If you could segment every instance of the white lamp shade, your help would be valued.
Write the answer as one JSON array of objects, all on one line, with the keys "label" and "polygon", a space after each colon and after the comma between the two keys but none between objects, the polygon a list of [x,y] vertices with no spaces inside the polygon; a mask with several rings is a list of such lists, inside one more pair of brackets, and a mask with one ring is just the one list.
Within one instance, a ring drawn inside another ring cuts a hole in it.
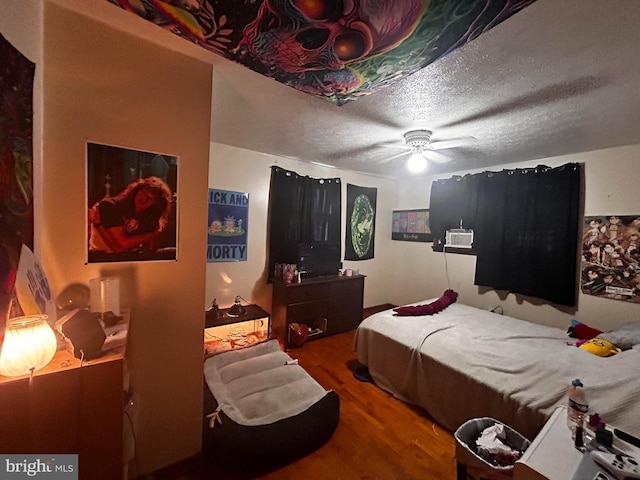
[{"label": "white lamp shade", "polygon": [[53,331],[47,322],[48,315],[31,315],[10,319],[6,324],[5,337],[0,356],[0,374],[7,376],[15,376],[24,375],[46,366],[52,360],[57,348],[57,341]]},{"label": "white lamp shade", "polygon": [[424,171],[427,167],[427,161],[425,157],[419,152],[413,152],[407,163],[407,168],[413,173],[418,173]]}]

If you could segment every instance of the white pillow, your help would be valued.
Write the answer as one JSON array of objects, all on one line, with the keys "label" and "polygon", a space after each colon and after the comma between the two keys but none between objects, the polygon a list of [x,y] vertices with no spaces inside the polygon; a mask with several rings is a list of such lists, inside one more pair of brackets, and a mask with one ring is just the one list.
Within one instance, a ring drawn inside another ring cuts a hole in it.
[{"label": "white pillow", "polygon": [[632,322],[625,325],[623,327],[599,334],[598,337],[606,340],[623,350],[626,350],[632,348],[637,345],[640,345],[640,321],[638,322]]}]

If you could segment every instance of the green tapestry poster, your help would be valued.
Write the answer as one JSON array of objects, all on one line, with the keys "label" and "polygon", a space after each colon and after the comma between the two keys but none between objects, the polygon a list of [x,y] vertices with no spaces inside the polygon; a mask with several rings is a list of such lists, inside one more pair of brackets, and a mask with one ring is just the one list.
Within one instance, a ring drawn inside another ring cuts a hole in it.
[{"label": "green tapestry poster", "polygon": [[377,188],[358,187],[347,183],[347,218],[345,246],[345,260],[364,260],[374,258],[374,246]]}]

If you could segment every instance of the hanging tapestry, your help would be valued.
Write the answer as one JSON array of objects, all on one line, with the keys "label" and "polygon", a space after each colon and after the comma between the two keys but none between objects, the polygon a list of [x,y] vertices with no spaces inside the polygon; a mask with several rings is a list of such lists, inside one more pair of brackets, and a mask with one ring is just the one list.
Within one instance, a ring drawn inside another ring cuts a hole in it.
[{"label": "hanging tapestry", "polygon": [[8,42],[1,34],[0,36],[0,235],[0,348],[2,343],[6,321],[10,314],[19,259],[23,243],[33,249],[33,190],[32,186],[33,156],[32,144],[33,104],[33,82],[35,66]]},{"label": "hanging tapestry", "polygon": [[583,226],[581,272],[581,290],[584,294],[636,303],[640,303],[640,245],[640,215],[607,215],[585,217]]},{"label": "hanging tapestry", "polygon": [[478,37],[534,2],[535,0],[416,0],[338,2],[265,0],[184,0],[180,1],[158,0],[107,0],[112,3],[202,47],[298,90],[340,105],[372,93],[412,74]]},{"label": "hanging tapestry", "polygon": [[209,189],[208,200],[208,221],[207,262],[224,262],[247,261],[247,239],[249,195],[245,193],[214,189]]},{"label": "hanging tapestry", "polygon": [[364,260],[374,258],[374,243],[377,188],[358,187],[347,183],[347,217],[345,251],[345,260]]}]

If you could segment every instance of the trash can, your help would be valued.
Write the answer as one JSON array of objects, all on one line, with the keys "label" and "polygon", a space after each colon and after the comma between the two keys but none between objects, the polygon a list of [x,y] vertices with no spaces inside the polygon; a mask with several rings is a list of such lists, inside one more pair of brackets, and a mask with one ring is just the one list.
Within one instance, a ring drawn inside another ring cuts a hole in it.
[{"label": "trash can", "polygon": [[487,480],[502,480],[512,478],[514,465],[503,466],[492,463],[481,456],[476,445],[476,441],[485,429],[496,424],[503,424],[506,437],[506,442],[514,449],[524,452],[530,444],[529,440],[510,427],[490,417],[472,418],[462,424],[454,433],[456,445],[457,480],[467,480],[467,474],[471,474],[473,478]]}]

